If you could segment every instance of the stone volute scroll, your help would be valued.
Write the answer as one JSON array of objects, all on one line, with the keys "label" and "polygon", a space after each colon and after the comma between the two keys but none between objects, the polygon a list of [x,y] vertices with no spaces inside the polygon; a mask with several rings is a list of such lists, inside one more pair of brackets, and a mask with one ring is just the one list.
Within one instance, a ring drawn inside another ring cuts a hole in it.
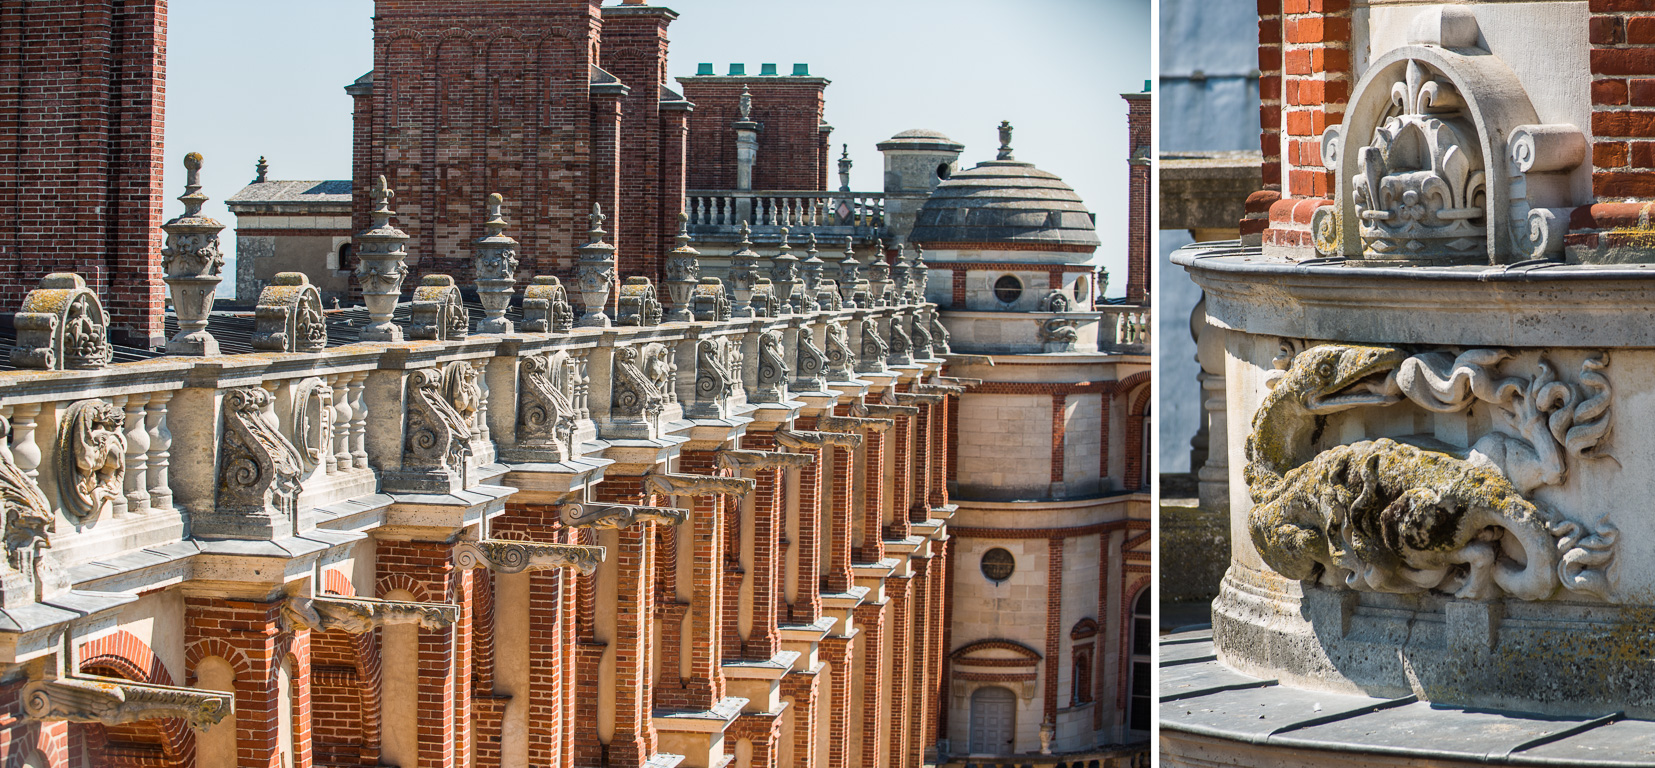
[{"label": "stone volute scroll", "polygon": [[[36,481],[15,463],[10,450],[0,450],[0,517],[0,530],[6,553],[4,573],[0,573],[0,608],[10,608],[33,601],[36,597],[35,580],[35,565],[40,549],[50,546],[48,535],[55,518],[50,503]],[[10,421],[0,414],[0,435],[11,434]]]},{"label": "stone volute scroll", "polygon": [[303,272],[283,272],[276,275],[271,284],[261,291],[255,311],[255,330],[250,341],[254,349],[283,352],[320,352],[327,346],[328,333],[320,293]]},{"label": "stone volute scroll", "polygon": [[467,458],[470,454],[471,433],[463,416],[457,412],[443,390],[443,371],[435,368],[420,368],[409,373],[406,386],[406,418],[401,471],[385,474],[386,486],[398,490],[448,493],[464,487]]},{"label": "stone volute scroll", "polygon": [[777,468],[804,468],[817,462],[815,455],[794,453],[752,450],[724,449],[717,452],[717,459],[721,467],[735,471]]},{"label": "stone volute scroll", "polygon": [[565,288],[556,276],[536,276],[525,290],[523,305],[524,316],[523,330],[527,332],[558,334],[570,332],[574,324],[574,314]]},{"label": "stone volute scroll", "polygon": [[57,442],[57,476],[60,507],[69,520],[78,524],[92,523],[103,517],[123,491],[126,444],[124,433],[125,416],[121,408],[101,400],[91,399],[74,402],[68,407],[60,424]]},{"label": "stone volute scroll", "polygon": [[460,541],[454,548],[452,558],[456,567],[462,570],[487,568],[497,573],[514,573],[561,569],[573,570],[582,575],[591,575],[605,559],[606,551],[603,546],[560,544],[505,540]]},{"label": "stone volute scroll", "polygon": [[756,481],[746,478],[691,474],[651,472],[643,476],[644,492],[662,495],[728,495],[743,498],[752,492],[756,486]]},{"label": "stone volute scroll", "polygon": [[844,432],[789,430],[779,430],[775,433],[778,444],[793,450],[816,449],[835,447],[847,450],[854,450],[863,444],[863,435],[857,432]]},{"label": "stone volute scroll", "polygon": [[905,323],[902,315],[893,315],[889,320],[889,341],[887,362],[891,365],[910,365],[913,361],[913,345],[905,327]]},{"label": "stone volute scroll", "polygon": [[849,433],[866,431],[885,432],[892,428],[895,424],[894,419],[850,416],[829,415],[818,418],[818,425],[825,433]]},{"label": "stone volute scroll", "polygon": [[508,452],[516,460],[555,463],[567,461],[574,456],[573,439],[579,414],[574,404],[574,367],[566,352],[560,351],[549,355],[533,355],[521,358],[519,364],[519,393],[517,423],[517,442]]},{"label": "stone volute scroll", "polygon": [[1335,171],[1334,205],[1318,208],[1311,222],[1316,249],[1324,255],[1344,257],[1358,263],[1421,265],[1508,264],[1527,259],[1560,257],[1569,209],[1591,201],[1576,197],[1570,173],[1585,161],[1586,139],[1575,125],[1544,124],[1515,73],[1503,60],[1477,47],[1479,32],[1475,15],[1463,6],[1429,8],[1416,19],[1409,44],[1392,49],[1371,63],[1356,86],[1342,124],[1327,128],[1321,143],[1323,165]]},{"label": "stone volute scroll", "polygon": [[825,353],[828,364],[828,376],[835,381],[847,381],[853,379],[857,369],[858,357],[851,346],[848,335],[843,324],[835,320],[829,320],[826,325],[825,335],[826,345]]},{"label": "stone volute scroll", "polygon": [[355,635],[365,634],[381,627],[395,625],[414,625],[427,630],[443,630],[458,620],[460,608],[457,604],[400,601],[330,595],[305,598],[297,595],[288,597],[288,604],[283,606],[282,613],[290,629],[301,628],[319,632],[340,631]]},{"label": "stone volute scroll", "polygon": [[886,363],[889,347],[882,337],[875,318],[869,317],[861,320],[861,345],[856,371],[862,373],[882,373],[886,371]]},{"label": "stone volute scroll", "polygon": [[739,380],[739,372],[734,351],[728,340],[721,337],[700,340],[697,344],[697,364],[695,389],[697,402],[705,404],[720,404],[733,397]]},{"label": "stone volute scroll", "polygon": [[611,404],[612,414],[617,420],[652,420],[662,412],[667,398],[647,371],[652,365],[659,365],[666,354],[664,347],[658,344],[649,345],[620,347],[615,349],[613,361]]},{"label": "stone volute scroll", "polygon": [[782,227],[780,233],[780,242],[778,254],[771,259],[772,265],[770,272],[770,278],[774,287],[774,294],[779,304],[777,311],[770,316],[776,316],[791,311],[795,291],[800,282],[799,259],[791,253],[792,248],[789,243],[789,228]]},{"label": "stone volute scroll", "polygon": [[474,265],[478,295],[484,309],[485,316],[478,326],[478,333],[510,333],[513,325],[505,317],[514,289],[519,261],[516,240],[503,234],[508,224],[502,214],[504,199],[499,193],[492,193],[487,198],[488,220],[484,225],[486,235],[473,241]]},{"label": "stone volute scroll", "polygon": [[88,289],[83,279],[75,273],[54,273],[43,277],[38,288],[29,292],[14,320],[17,342],[10,354],[11,363],[18,368],[50,370],[89,370],[101,368],[109,364],[113,351],[108,339],[108,319],[95,293]]},{"label": "stone volute scroll", "polygon": [[198,510],[192,517],[192,530],[198,535],[220,538],[269,540],[296,533],[297,500],[300,492],[303,463],[299,450],[277,429],[272,408],[274,396],[262,387],[253,386],[226,391],[223,397],[224,426],[220,452],[218,482],[213,510]]},{"label": "stone volute scroll", "polygon": [[950,336],[949,332],[941,321],[940,314],[934,307],[926,311],[928,327],[932,340],[933,355],[949,354],[951,352],[949,344]]},{"label": "stone volute scroll", "polygon": [[469,330],[469,315],[463,304],[461,294],[452,277],[440,274],[425,275],[419,287],[414,291],[407,334],[410,339],[449,341],[467,338]]},{"label": "stone volute scroll", "polygon": [[604,217],[599,204],[594,203],[592,213],[589,217],[590,225],[588,244],[581,246],[576,268],[577,286],[584,311],[578,321],[581,327],[610,327],[611,319],[606,312],[611,291],[616,281],[616,254],[614,246],[603,241],[606,234],[603,228]]},{"label": "stone volute scroll", "polygon": [[926,314],[923,309],[912,312],[908,319],[913,348],[913,357],[917,360],[928,360],[934,357],[932,338],[927,326]]},{"label": "stone volute scroll", "polygon": [[758,345],[757,385],[752,398],[756,402],[782,402],[786,395],[786,384],[790,368],[787,364],[781,332],[772,330],[760,334]]},{"label": "stone volute scroll", "polygon": [[688,322],[695,319],[693,311],[693,296],[701,276],[698,251],[691,246],[691,238],[687,230],[689,216],[681,211],[678,216],[679,232],[676,237],[677,247],[667,255],[663,270],[672,307],[664,319],[670,322]]},{"label": "stone volute scroll", "polygon": [[208,197],[201,192],[200,173],[203,156],[192,152],[183,159],[187,174],[186,193],[178,198],[185,206],[184,213],[161,226],[166,235],[162,256],[163,278],[169,289],[181,331],[168,342],[167,351],[173,354],[202,356],[219,354],[218,343],[207,329],[217,287],[222,280],[224,257],[220,249],[219,234],[224,225],[200,213]]},{"label": "stone volute scroll", "polygon": [[676,527],[689,519],[690,511],[682,508],[646,506],[586,502],[576,503],[562,504],[559,509],[561,523],[571,527],[604,530],[624,529],[637,523],[652,522]]},{"label": "stone volute scroll", "polygon": [[827,355],[816,345],[813,332],[806,326],[798,331],[798,336],[794,385],[800,392],[813,392],[825,390],[828,365]]},{"label": "stone volute scroll", "polygon": [[181,719],[196,731],[205,731],[215,726],[234,711],[235,694],[227,692],[153,684],[79,673],[75,647],[79,639],[64,631],[54,666],[23,686],[20,697],[26,719],[39,722],[72,722],[113,726],[153,720]]},{"label": "stone volute scroll", "polygon": [[359,263],[355,276],[363,291],[363,299],[368,309],[371,321],[362,329],[361,338],[365,341],[394,342],[403,340],[402,329],[391,320],[401,294],[401,286],[408,272],[405,264],[408,235],[390,223],[395,213],[389,205],[395,193],[389,188],[385,176],[379,176],[370,194],[374,204],[370,229],[356,235],[353,241]]}]

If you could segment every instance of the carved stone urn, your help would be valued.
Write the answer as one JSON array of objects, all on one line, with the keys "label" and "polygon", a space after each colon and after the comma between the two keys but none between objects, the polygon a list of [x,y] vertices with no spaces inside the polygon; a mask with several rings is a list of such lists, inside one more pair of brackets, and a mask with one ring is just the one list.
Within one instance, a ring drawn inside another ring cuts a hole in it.
[{"label": "carved stone urn", "polygon": [[791,247],[788,241],[789,231],[787,227],[782,227],[779,254],[772,258],[772,267],[770,271],[771,280],[775,287],[775,296],[779,303],[779,313],[785,314],[791,311],[793,294],[799,283],[798,258],[791,253]]},{"label": "carved stone urn", "polygon": [[614,246],[604,242],[605,231],[601,228],[605,218],[599,205],[594,203],[590,221],[589,242],[581,247],[577,265],[577,284],[584,312],[577,324],[582,327],[609,327],[612,319],[605,313],[616,277],[616,259]]},{"label": "carved stone urn", "polygon": [[162,254],[163,278],[169,289],[181,330],[167,343],[167,352],[174,354],[203,356],[219,354],[219,343],[207,330],[217,287],[222,280],[223,256],[220,250],[218,236],[224,225],[200,213],[208,197],[201,192],[200,173],[203,159],[200,153],[186,154],[184,162],[187,171],[186,192],[178,199],[186,205],[184,213],[162,225],[166,238]]},{"label": "carved stone urn", "polygon": [[817,295],[823,279],[823,272],[826,262],[818,255],[816,235],[811,233],[808,240],[807,257],[800,264],[803,283],[803,290],[793,300],[794,312],[814,312],[821,308]]},{"label": "carved stone urn", "polygon": [[886,259],[884,241],[881,239],[876,242],[875,253],[870,257],[868,282],[871,287],[870,303],[874,306],[883,306],[887,304],[887,294],[894,283],[892,279],[892,268]]},{"label": "carved stone urn", "polygon": [[758,277],[755,267],[758,254],[752,250],[750,226],[743,220],[741,227],[742,238],[739,250],[731,254],[728,276],[730,289],[734,304],[733,317],[754,317],[760,314],[753,305],[754,290]]},{"label": "carved stone urn", "polygon": [[687,231],[688,215],[682,212],[678,216],[680,230],[677,236],[677,246],[668,256],[664,266],[665,279],[672,306],[663,319],[668,322],[689,322],[694,320],[692,303],[696,285],[700,279],[699,252],[690,245],[691,239]]},{"label": "carved stone urn", "polygon": [[402,284],[408,272],[405,264],[408,235],[389,222],[395,213],[389,205],[395,193],[389,188],[385,176],[379,176],[370,195],[375,207],[371,214],[372,220],[370,228],[353,238],[359,263],[356,273],[370,317],[369,324],[362,329],[361,338],[367,341],[395,342],[403,339],[402,330],[391,320],[400,296]]},{"label": "carved stone urn", "polygon": [[496,192],[487,198],[489,220],[484,224],[486,235],[473,241],[475,269],[479,299],[483,305],[485,316],[478,326],[478,333],[510,333],[513,329],[512,323],[504,318],[514,291],[516,272],[519,263],[516,240],[503,234],[508,224],[502,216],[503,197]]}]

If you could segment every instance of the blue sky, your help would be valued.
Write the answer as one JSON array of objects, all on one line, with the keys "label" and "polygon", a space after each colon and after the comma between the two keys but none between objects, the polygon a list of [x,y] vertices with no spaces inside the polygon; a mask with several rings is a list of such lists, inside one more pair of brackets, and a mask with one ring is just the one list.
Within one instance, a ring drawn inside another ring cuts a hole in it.
[{"label": "blue sky", "polygon": [[[1121,295],[1125,283],[1126,161],[1125,103],[1118,94],[1140,91],[1151,74],[1149,0],[837,0],[833,4],[798,0],[682,0],[665,4],[681,15],[669,30],[672,77],[693,75],[698,62],[712,62],[720,74],[733,62],[778,64],[784,74],[798,61],[832,81],[827,91],[827,121],[835,127],[833,142],[850,144],[853,189],[878,191],[883,171],[875,143],[909,127],[937,129],[966,145],[962,167],[993,158],[1000,119],[1014,123],[1016,157],[1062,176],[1098,215],[1101,263],[1112,272],[1110,295]],[[231,228],[235,224],[221,203],[252,179],[258,156],[268,157],[273,179],[341,179],[350,177],[351,104],[342,87],[372,68],[371,0],[286,0],[280,4],[217,0],[170,0],[165,219],[181,211],[182,155],[197,150],[207,157],[203,173],[209,213]],[[234,242],[227,230],[224,244],[233,254]]]}]

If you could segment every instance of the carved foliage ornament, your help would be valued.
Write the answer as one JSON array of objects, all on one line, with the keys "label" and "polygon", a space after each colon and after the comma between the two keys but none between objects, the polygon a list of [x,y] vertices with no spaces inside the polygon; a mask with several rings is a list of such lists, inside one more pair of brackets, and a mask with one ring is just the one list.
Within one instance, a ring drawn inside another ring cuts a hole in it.
[{"label": "carved foliage ornament", "polygon": [[722,494],[745,497],[757,486],[753,479],[733,477],[672,473],[651,473],[643,476],[644,488],[646,492],[664,495],[711,495]]},{"label": "carved foliage ornament", "polygon": [[777,402],[782,399],[785,381],[790,369],[786,363],[782,335],[779,331],[766,331],[760,334],[758,346],[757,390],[755,400],[762,402]]},{"label": "carved foliage ornament", "polygon": [[[1502,375],[1496,367],[1514,356],[1496,348],[1413,354],[1389,347],[1322,345],[1293,354],[1261,404],[1246,443],[1245,477],[1255,505],[1248,518],[1252,540],[1267,564],[1287,577],[1385,592],[1445,591],[1467,599],[1492,599],[1504,594],[1527,600],[1547,599],[1560,586],[1575,593],[1613,600],[1612,566],[1617,531],[1606,519],[1592,526],[1573,520],[1530,497],[1537,488],[1564,483],[1570,462],[1598,457],[1609,432],[1610,384],[1601,372],[1609,364],[1606,354],[1586,357],[1574,385],[1558,379],[1545,356],[1533,361],[1534,376]],[[1404,400],[1437,413],[1457,413],[1477,408],[1487,413],[1494,429],[1465,449],[1432,440],[1378,438],[1316,451],[1313,444],[1327,415],[1354,408],[1387,406]]]},{"label": "carved foliage ornament", "polygon": [[736,381],[734,356],[727,340],[721,337],[701,340],[697,345],[697,369],[696,392],[698,401],[717,401],[733,397]]},{"label": "carved foliage ornament", "polygon": [[653,522],[676,526],[686,521],[690,514],[688,510],[678,508],[611,504],[604,503],[592,504],[568,503],[560,507],[560,519],[566,526],[595,529],[623,529],[640,522]]},{"label": "carved foliage ornament", "polygon": [[645,367],[657,361],[666,351],[658,344],[651,344],[646,360],[645,351],[636,346],[620,347],[615,350],[613,368],[613,388],[611,396],[612,409],[616,415],[631,418],[652,417],[660,413],[665,403],[665,396],[652,378],[645,373]]},{"label": "carved foliage ornament", "polygon": [[28,683],[22,693],[24,711],[31,720],[94,723],[110,726],[149,720],[180,718],[197,730],[207,730],[233,711],[234,693],[138,683],[112,678],[82,675]]},{"label": "carved foliage ornament", "polygon": [[61,422],[57,445],[57,470],[60,503],[69,519],[78,523],[95,521],[108,511],[123,489],[126,442],[123,431],[125,418],[121,409],[103,400],[80,400],[69,406]]},{"label": "carved foliage ornament", "polygon": [[243,512],[290,517],[296,510],[302,466],[301,452],[275,427],[273,415],[268,413],[273,397],[268,390],[255,386],[227,391],[224,396],[224,427],[220,453],[220,470],[216,501],[218,512]]},{"label": "carved foliage ornament", "polygon": [[564,352],[526,357],[520,361],[520,374],[517,434],[519,446],[549,451],[552,463],[568,460],[572,454],[572,444],[578,413],[574,405],[573,363]]},{"label": "carved foliage ornament", "polygon": [[407,407],[404,464],[408,468],[426,470],[460,469],[470,451],[469,444],[471,433],[464,418],[443,393],[443,374],[439,369],[423,368],[410,373],[407,385]]},{"label": "carved foliage ornament", "polygon": [[815,343],[814,336],[809,328],[804,328],[799,331],[796,361],[797,371],[796,381],[802,390],[809,391],[820,390],[824,385],[828,362],[826,355]]},{"label": "carved foliage ornament", "polygon": [[[0,450],[0,515],[3,515],[4,537],[8,564],[12,570],[32,576],[34,559],[38,549],[50,546],[47,535],[54,518],[49,502],[40,488],[13,460],[10,450]],[[4,416],[0,416],[0,438],[10,434],[10,423]]]},{"label": "carved foliage ornament", "polygon": [[256,328],[250,342],[255,349],[285,352],[319,352],[327,346],[327,329],[319,291],[310,284],[306,275],[296,272],[277,273],[272,284],[261,291],[255,313]]},{"label": "carved foliage ornament", "polygon": [[108,319],[95,293],[89,290],[80,276],[72,273],[54,273],[42,278],[39,289],[31,290],[13,321],[18,340],[10,355],[12,364],[20,368],[55,370],[86,370],[102,368],[110,362],[113,350],[107,339]]},{"label": "carved foliage ornament", "polygon": [[512,573],[563,568],[577,571],[582,575],[591,575],[605,558],[605,548],[598,546],[541,543],[522,541],[485,540],[461,542],[453,549],[453,560],[456,567],[462,569],[487,568],[497,573]]}]

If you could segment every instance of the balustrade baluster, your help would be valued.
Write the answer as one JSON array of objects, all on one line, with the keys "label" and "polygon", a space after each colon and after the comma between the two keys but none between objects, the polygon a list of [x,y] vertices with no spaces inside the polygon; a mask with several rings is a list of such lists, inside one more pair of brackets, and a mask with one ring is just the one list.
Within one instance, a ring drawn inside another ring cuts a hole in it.
[{"label": "balustrade baluster", "polygon": [[[111,502],[110,510],[112,519],[124,519],[128,513],[128,497],[124,494],[116,494]],[[110,403],[116,408],[126,412],[126,404],[129,398],[127,395],[116,395],[109,398]],[[90,524],[96,522],[95,518],[89,517],[86,522]],[[127,460],[128,456],[123,456],[123,461]]]},{"label": "balustrade baluster", "polygon": [[353,467],[350,444],[353,416],[350,386],[352,375],[347,373],[331,376],[330,386],[332,393],[329,430],[331,445],[329,464],[329,472],[343,472]]},{"label": "balustrade baluster", "polygon": [[486,373],[486,360],[475,360],[470,363],[477,372],[477,379],[480,395],[476,417],[477,433],[479,442],[485,444],[491,441],[491,431],[488,418],[489,408],[490,390]]},{"label": "balustrade baluster", "polygon": [[11,418],[12,426],[12,439],[11,446],[14,460],[25,475],[38,483],[39,469],[43,453],[33,437],[36,427],[36,418],[43,407],[38,402],[14,405]]},{"label": "balustrade baluster", "polygon": [[124,432],[127,443],[125,458],[125,472],[123,484],[129,512],[136,514],[147,510],[151,504],[148,489],[147,455],[149,448],[149,436],[144,419],[145,407],[148,397],[145,393],[128,396],[124,407],[125,415]]},{"label": "balustrade baluster", "polygon": [[369,374],[366,370],[352,374],[349,386],[351,411],[350,432],[350,448],[354,466],[361,469],[369,469],[368,456],[365,447],[366,427],[368,412],[365,397],[365,384]]},{"label": "balustrade baluster", "polygon": [[168,475],[172,437],[167,421],[166,406],[174,394],[171,390],[151,393],[146,406],[145,419],[149,447],[146,464],[149,488],[150,508],[168,510],[172,509],[172,496]]}]

